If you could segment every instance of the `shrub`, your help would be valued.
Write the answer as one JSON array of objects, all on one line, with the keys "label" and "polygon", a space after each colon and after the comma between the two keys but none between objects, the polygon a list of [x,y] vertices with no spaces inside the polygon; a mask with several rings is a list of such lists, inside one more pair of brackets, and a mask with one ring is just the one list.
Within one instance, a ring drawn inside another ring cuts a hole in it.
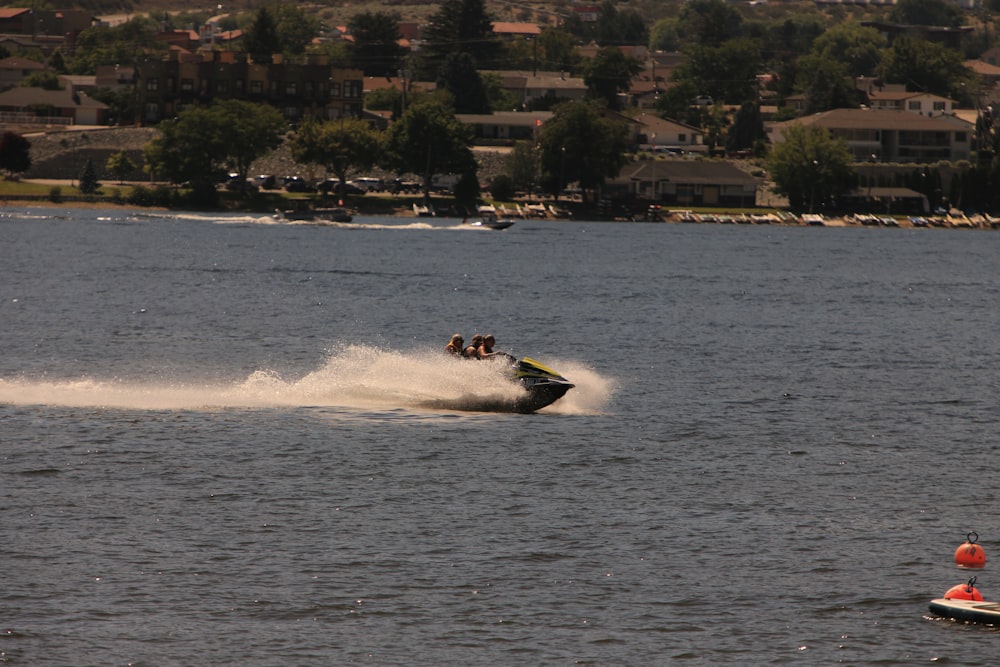
[{"label": "shrub", "polygon": [[49,189],[48,195],[48,200],[54,203],[60,203],[62,200],[62,190],[60,186],[54,186]]}]

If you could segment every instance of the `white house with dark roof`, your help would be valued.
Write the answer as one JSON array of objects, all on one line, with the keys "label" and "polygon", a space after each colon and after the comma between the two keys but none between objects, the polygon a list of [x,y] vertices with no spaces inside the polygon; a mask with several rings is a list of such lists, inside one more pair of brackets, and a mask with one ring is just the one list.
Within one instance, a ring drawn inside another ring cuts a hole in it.
[{"label": "white house with dark roof", "polygon": [[572,77],[563,72],[502,70],[490,73],[501,76],[503,88],[516,96],[520,103],[525,107],[529,106],[532,101],[549,97],[570,100],[581,100],[585,98],[587,91],[587,87],[582,78]]},{"label": "white house with dark roof", "polygon": [[674,159],[670,160],[646,160],[629,163],[620,171],[619,176],[604,185],[603,192],[608,195],[675,205],[707,205],[751,206],[755,204],[756,193],[761,181],[729,162],[721,160],[693,159]]},{"label": "white house with dark roof", "polygon": [[707,147],[704,142],[705,132],[699,128],[676,121],[659,117],[653,114],[643,114],[630,118],[633,132],[633,143],[643,148],[660,152],[695,152],[702,153],[707,152]]},{"label": "white house with dark roof", "polygon": [[835,109],[829,111],[782,122],[765,125],[765,129],[772,144],[780,143],[789,127],[794,125],[813,126],[827,129],[836,137],[843,138],[858,161],[869,161],[873,159],[883,162],[915,162],[956,161],[969,159],[974,126],[954,116],[942,115],[929,117],[901,110],[865,109]]},{"label": "white house with dark roof", "polygon": [[868,104],[872,109],[881,110],[901,110],[928,116],[933,116],[952,113],[954,108],[954,100],[929,93],[900,90],[881,90],[874,87],[867,92]]},{"label": "white house with dark roof", "polygon": [[0,90],[18,85],[25,78],[34,73],[43,71],[47,68],[41,63],[27,58],[19,57],[9,57],[0,60]]},{"label": "white house with dark roof", "polygon": [[79,125],[105,125],[108,106],[82,93],[77,93],[70,90],[47,90],[31,87],[17,87],[0,93],[0,112],[11,114],[22,114],[26,117],[36,118],[36,122],[45,123]]}]

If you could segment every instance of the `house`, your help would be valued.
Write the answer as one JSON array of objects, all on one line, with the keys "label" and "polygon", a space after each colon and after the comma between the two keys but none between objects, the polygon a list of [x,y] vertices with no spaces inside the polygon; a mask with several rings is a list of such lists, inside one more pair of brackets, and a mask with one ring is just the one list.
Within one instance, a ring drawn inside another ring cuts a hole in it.
[{"label": "house", "polygon": [[328,120],[344,117],[360,117],[362,112],[363,75],[360,70],[331,67],[326,56],[312,54],[304,64],[283,62],[282,54],[274,54],[272,64],[238,61],[234,52],[209,52],[192,54],[172,51],[164,58],[147,57],[138,67],[137,91],[140,116],[143,121],[153,123],[174,116],[186,107],[209,105],[213,100],[232,99],[267,103],[278,109],[291,122],[307,117]]},{"label": "house", "polygon": [[844,139],[857,161],[870,161],[872,157],[883,162],[916,162],[953,161],[969,159],[973,126],[953,116],[940,115],[931,117],[900,110],[850,109],[836,109],[788,121],[764,125],[772,145],[784,141],[784,132],[791,126],[796,124],[826,128],[835,136]]},{"label": "house", "polygon": [[903,110],[928,116],[953,113],[954,100],[929,93],[900,90],[894,90],[872,86],[867,92],[868,106],[877,110]]},{"label": "house", "polygon": [[629,119],[632,132],[632,143],[655,152],[674,153],[693,152],[707,152],[707,147],[704,142],[705,133],[701,129],[676,121],[661,118],[651,114],[641,114],[640,116]]},{"label": "house", "polygon": [[19,35],[31,35],[34,31],[34,19],[31,9],[27,8],[10,7],[0,8],[0,33],[4,34]]},{"label": "house", "polygon": [[24,79],[34,73],[43,71],[47,68],[41,63],[27,58],[17,57],[11,57],[0,60],[0,90],[16,86]]},{"label": "house", "polygon": [[0,94],[0,112],[7,114],[15,114],[24,115],[18,121],[32,120],[41,123],[79,125],[105,125],[108,106],[89,97],[85,93],[68,90],[47,90],[31,87],[16,87]]},{"label": "house", "polygon": [[95,86],[99,88],[107,88],[113,90],[118,90],[124,87],[131,86],[137,73],[135,68],[130,65],[125,66],[115,65],[100,65],[96,68],[95,81]]},{"label": "house", "polygon": [[491,114],[456,114],[456,118],[462,123],[473,127],[475,138],[481,140],[501,140],[505,142],[512,142],[518,140],[535,140],[538,131],[546,121],[552,118],[553,113],[549,111],[521,112],[498,112]]},{"label": "house", "polygon": [[491,72],[501,77],[503,88],[515,96],[523,108],[530,108],[534,101],[543,99],[558,100],[583,100],[587,93],[587,87],[582,78],[571,77],[562,72],[549,72],[541,71],[533,72],[508,70]]},{"label": "house", "polygon": [[641,200],[672,205],[699,206],[755,206],[756,193],[761,181],[728,162],[720,160],[673,159],[669,160],[649,160],[633,162],[625,166],[616,178],[605,184],[602,194],[611,198]]}]

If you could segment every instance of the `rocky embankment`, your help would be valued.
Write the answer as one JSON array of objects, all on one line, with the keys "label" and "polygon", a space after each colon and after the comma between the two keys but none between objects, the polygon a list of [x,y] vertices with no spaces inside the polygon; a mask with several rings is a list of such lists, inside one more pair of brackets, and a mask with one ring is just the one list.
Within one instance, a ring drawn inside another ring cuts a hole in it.
[{"label": "rocky embankment", "polygon": [[[23,175],[29,179],[52,179],[77,180],[82,173],[89,158],[101,179],[108,181],[112,178],[104,169],[109,156],[123,150],[137,167],[125,180],[132,181],[147,181],[151,177],[143,171],[142,147],[159,134],[155,128],[137,127],[115,128],[89,128],[85,130],[61,130],[38,133],[25,132],[25,136],[31,143],[32,168]],[[255,162],[251,167],[250,175],[271,174],[280,177],[293,175],[321,179],[326,177],[325,168],[299,163],[294,160],[286,143],[269,155]],[[475,151],[480,164],[479,178],[481,183],[486,183],[503,170],[504,154],[492,151]],[[389,178],[393,175],[373,170],[372,175]]]}]

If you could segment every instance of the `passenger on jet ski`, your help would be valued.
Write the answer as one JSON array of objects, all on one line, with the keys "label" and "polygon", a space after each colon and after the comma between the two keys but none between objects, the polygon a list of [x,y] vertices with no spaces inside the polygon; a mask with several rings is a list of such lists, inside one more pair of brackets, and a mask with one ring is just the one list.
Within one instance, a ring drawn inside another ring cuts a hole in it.
[{"label": "passenger on jet ski", "polygon": [[492,350],[495,343],[495,337],[491,334],[487,334],[482,338],[482,342],[477,351],[479,359],[488,359],[493,357],[497,354]]},{"label": "passenger on jet ski", "polygon": [[479,349],[483,340],[483,336],[480,334],[475,334],[472,338],[470,345],[463,350],[462,356],[469,359],[479,359]]},{"label": "passenger on jet ski", "polygon": [[463,348],[464,340],[461,334],[456,333],[451,337],[450,341],[445,348],[445,352],[451,355],[458,356],[464,356],[464,350]]}]

